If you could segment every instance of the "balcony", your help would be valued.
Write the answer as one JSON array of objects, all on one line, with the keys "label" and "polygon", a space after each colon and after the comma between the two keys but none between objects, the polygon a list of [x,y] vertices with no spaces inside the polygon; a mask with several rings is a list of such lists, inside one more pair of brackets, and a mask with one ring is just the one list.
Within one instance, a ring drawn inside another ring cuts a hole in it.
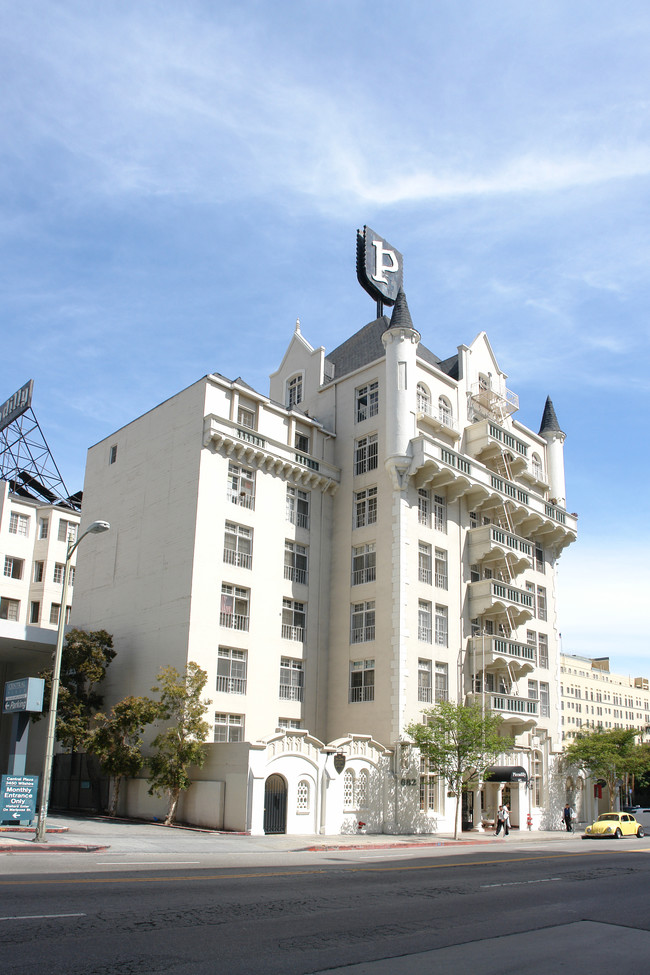
[{"label": "balcony", "polygon": [[496,666],[500,666],[512,673],[516,680],[534,670],[536,661],[536,648],[531,646],[507,639],[490,635],[472,637],[469,646],[474,658],[474,672]]},{"label": "balcony", "polygon": [[[504,725],[511,726],[517,726],[521,730],[526,727],[531,728],[536,726],[539,713],[539,700],[489,691],[485,691],[485,707],[491,711],[500,714],[503,718]],[[478,692],[467,695],[471,703],[483,703],[483,694]]]},{"label": "balcony", "polygon": [[246,678],[238,678],[221,676],[217,676],[216,687],[217,692],[233,694],[246,694]]},{"label": "balcony", "polygon": [[223,627],[244,631],[249,631],[249,616],[245,615],[233,614],[235,613],[220,611],[220,625]]},{"label": "balcony", "polygon": [[304,642],[304,628],[301,626],[296,626],[288,624],[282,624],[281,632],[282,638],[299,642]]},{"label": "balcony", "polygon": [[285,564],[284,569],[284,578],[290,581],[298,583],[302,585],[307,585],[308,579],[308,574],[306,569],[293,566],[289,564]]},{"label": "balcony", "polygon": [[471,386],[470,398],[476,412],[482,415],[487,415],[501,420],[515,412],[519,409],[519,402],[517,394],[504,387],[493,385],[491,381],[480,380]]},{"label": "balcony", "polygon": [[532,593],[494,579],[485,579],[480,581],[470,583],[468,587],[470,606],[470,614],[471,618],[483,616],[493,619],[506,615],[513,625],[518,626],[530,619],[534,616],[534,597]]},{"label": "balcony", "polygon": [[224,548],[223,557],[224,562],[228,564],[247,569],[252,569],[252,555],[244,552],[240,552],[230,548]]},{"label": "balcony", "polygon": [[456,422],[453,416],[450,412],[434,407],[427,403],[419,403],[417,411],[417,421],[422,424],[431,428],[437,434],[443,434],[455,440],[460,439],[460,433]]},{"label": "balcony", "polygon": [[473,424],[466,429],[466,450],[469,455],[488,465],[498,463],[502,466],[504,454],[508,454],[508,476],[517,476],[528,469],[528,444],[491,420],[487,419]]},{"label": "balcony", "polygon": [[255,508],[255,500],[254,495],[244,492],[237,493],[230,490],[227,493],[228,500],[233,503],[253,511]]},{"label": "balcony", "polygon": [[529,541],[507,530],[494,525],[489,524],[481,527],[471,529],[468,534],[469,550],[469,560],[471,564],[482,563],[487,566],[496,567],[506,563],[508,570],[513,576],[531,568],[532,562],[533,546]]},{"label": "balcony", "polygon": [[281,700],[301,702],[303,701],[303,687],[298,685],[281,684],[279,686],[279,697]]}]

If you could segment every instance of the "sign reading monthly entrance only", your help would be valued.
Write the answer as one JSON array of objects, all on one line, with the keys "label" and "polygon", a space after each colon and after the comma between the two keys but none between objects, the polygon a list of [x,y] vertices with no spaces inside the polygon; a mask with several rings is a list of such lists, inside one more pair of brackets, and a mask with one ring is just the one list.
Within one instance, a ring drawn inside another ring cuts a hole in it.
[{"label": "sign reading monthly entrance only", "polygon": [[403,256],[383,238],[365,225],[363,229],[357,232],[357,275],[359,283],[379,304],[393,305],[403,282]]},{"label": "sign reading monthly entrance only", "polygon": [[0,790],[0,821],[9,821],[32,820],[35,815],[38,786],[38,776],[22,776],[2,775]]}]

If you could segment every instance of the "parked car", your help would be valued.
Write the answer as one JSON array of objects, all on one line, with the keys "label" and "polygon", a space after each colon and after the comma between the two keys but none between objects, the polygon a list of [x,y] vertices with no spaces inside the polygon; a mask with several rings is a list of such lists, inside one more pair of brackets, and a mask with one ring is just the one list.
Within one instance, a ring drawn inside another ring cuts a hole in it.
[{"label": "parked car", "polygon": [[596,838],[614,838],[619,839],[623,836],[634,836],[643,837],[645,833],[644,827],[631,814],[623,812],[602,813],[593,824],[587,827],[581,839]]}]

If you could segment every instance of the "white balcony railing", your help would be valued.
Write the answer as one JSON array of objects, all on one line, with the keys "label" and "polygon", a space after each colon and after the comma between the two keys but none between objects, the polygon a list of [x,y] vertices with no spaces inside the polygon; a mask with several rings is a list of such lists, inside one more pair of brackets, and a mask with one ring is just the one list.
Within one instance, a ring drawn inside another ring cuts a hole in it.
[{"label": "white balcony railing", "polygon": [[216,690],[219,692],[234,694],[245,694],[247,682],[245,678],[235,678],[231,677],[217,676]]},{"label": "white balcony railing", "polygon": [[286,624],[282,624],[282,638],[300,642],[304,642],[304,628],[301,626],[297,626]]},{"label": "white balcony railing", "polygon": [[221,611],[220,614],[220,626],[245,631],[249,631],[249,616],[225,612]]}]

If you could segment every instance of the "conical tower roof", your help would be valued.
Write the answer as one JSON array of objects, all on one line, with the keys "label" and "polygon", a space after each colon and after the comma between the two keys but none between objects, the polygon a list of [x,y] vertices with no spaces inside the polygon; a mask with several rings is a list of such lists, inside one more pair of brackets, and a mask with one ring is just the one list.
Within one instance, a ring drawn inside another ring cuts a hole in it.
[{"label": "conical tower roof", "polygon": [[417,331],[414,326],[411,317],[404,291],[400,288],[396,298],[390,321],[390,328],[397,327],[409,328]]},{"label": "conical tower roof", "polygon": [[559,424],[551,398],[547,396],[539,432],[540,435],[546,432],[557,432],[564,433]]}]

